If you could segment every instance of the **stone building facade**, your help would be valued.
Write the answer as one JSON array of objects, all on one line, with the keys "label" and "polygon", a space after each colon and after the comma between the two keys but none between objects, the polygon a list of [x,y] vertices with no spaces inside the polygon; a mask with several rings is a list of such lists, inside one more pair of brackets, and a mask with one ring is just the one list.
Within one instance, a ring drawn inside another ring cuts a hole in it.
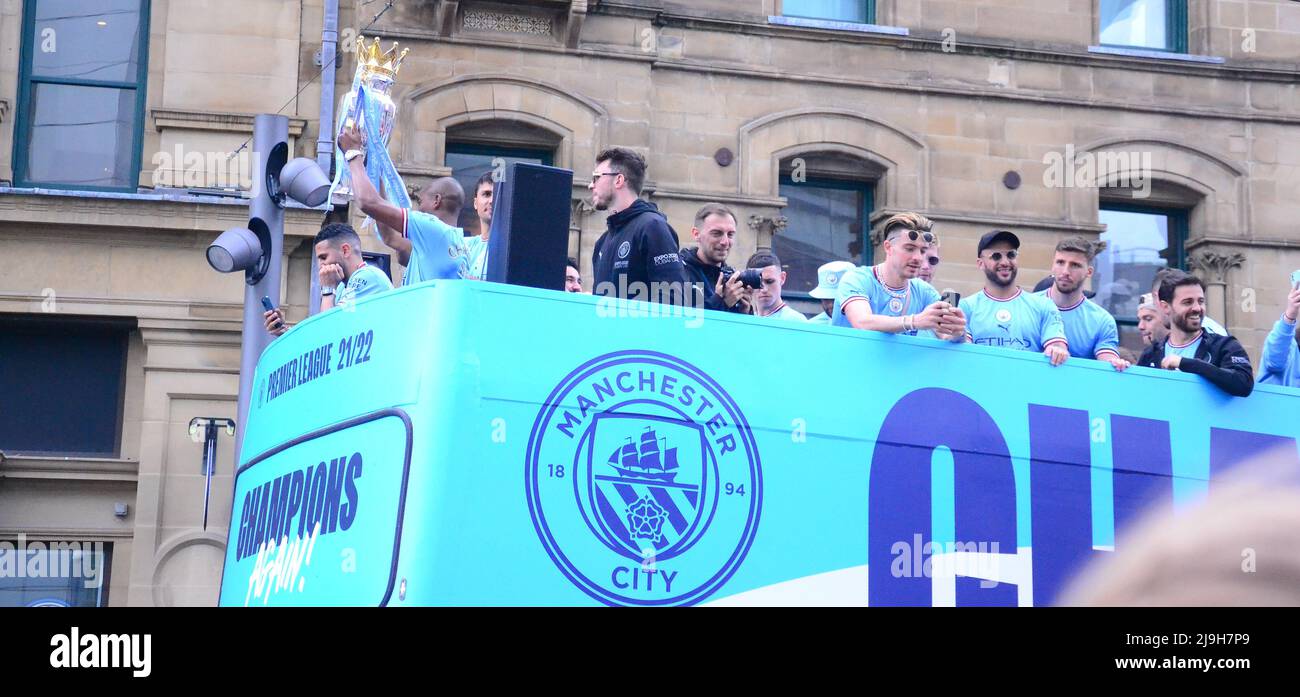
[{"label": "stone building facade", "polygon": [[[1075,233],[1112,243],[1093,286],[1118,315],[1129,313],[1153,267],[1170,263],[1198,271],[1210,284],[1210,311],[1257,356],[1300,259],[1300,3],[1265,0],[1177,0],[1131,3],[1102,0],[884,0],[832,3],[803,0],[414,0],[392,4],[341,2],[339,41],[365,33],[410,48],[394,89],[400,121],[389,151],[410,186],[444,175],[470,176],[498,158],[528,159],[574,170],[570,247],[589,285],[591,250],[605,223],[584,201],[595,154],[611,144],[636,148],[650,160],[645,197],[661,206],[687,245],[694,211],[714,200],[736,209],[740,233],[730,261],[737,264],[762,247],[787,258],[795,303],[818,262],[839,257],[870,264],[880,242],[871,233],[891,213],[917,209],[933,219],[943,247],[935,284],[970,295],[983,284],[973,260],[977,238],[992,228],[1009,228],[1024,240],[1021,281],[1027,287],[1047,274],[1055,241]],[[220,194],[225,159],[185,161],[191,153],[233,153],[250,134],[253,114],[283,109],[296,155],[313,156],[321,117],[318,54],[325,0],[153,0],[144,4],[139,122],[129,187],[93,192],[35,182],[30,110],[39,71],[28,60],[43,39],[35,0],[0,0],[0,187],[0,256],[12,262],[0,282],[0,321],[75,333],[111,319],[123,348],[113,447],[94,456],[11,452],[0,459],[0,535],[112,542],[110,604],[164,605],[213,603],[230,510],[232,441],[221,437],[210,524],[201,530],[201,447],[185,430],[191,416],[234,416],[239,358],[240,281],[208,269],[201,252],[217,233],[245,220],[244,201]],[[319,211],[290,210],[283,304],[293,321],[307,313],[311,237],[321,222]],[[341,95],[356,63],[342,51],[334,89]],[[6,395],[6,413],[24,404]],[[386,252],[372,237],[366,249]]]}]

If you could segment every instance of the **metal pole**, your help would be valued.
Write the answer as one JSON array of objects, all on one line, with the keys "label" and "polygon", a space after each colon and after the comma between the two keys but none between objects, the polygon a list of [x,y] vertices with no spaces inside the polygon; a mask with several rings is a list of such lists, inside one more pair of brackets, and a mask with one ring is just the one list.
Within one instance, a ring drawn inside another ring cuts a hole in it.
[{"label": "metal pole", "polygon": [[[317,146],[317,162],[323,172],[332,175],[331,164],[334,153],[334,114],[338,28],[339,0],[326,0],[325,7],[321,54],[322,65],[320,115]],[[321,299],[318,273],[319,267],[314,251],[310,249],[311,267],[309,282],[309,314],[313,315],[319,312]]]},{"label": "metal pole", "polygon": [[265,223],[270,233],[271,247],[268,271],[255,285],[246,285],[242,332],[240,373],[236,438],[236,468],[240,461],[249,408],[253,394],[253,378],[258,360],[273,338],[265,329],[261,299],[265,295],[279,305],[284,234],[284,212],[271,197],[267,184],[267,166],[275,166],[270,161],[272,152],[278,144],[288,144],[288,116],[261,113],[255,119],[253,139],[253,155],[256,173],[250,204],[250,219],[259,218]]}]

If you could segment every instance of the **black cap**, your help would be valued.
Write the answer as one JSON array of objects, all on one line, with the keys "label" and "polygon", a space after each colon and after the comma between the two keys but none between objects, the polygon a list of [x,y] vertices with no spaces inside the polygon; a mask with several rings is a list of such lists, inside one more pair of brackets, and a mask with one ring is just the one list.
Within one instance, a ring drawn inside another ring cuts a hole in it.
[{"label": "black cap", "polygon": [[977,249],[977,255],[981,254],[988,247],[997,242],[1005,241],[1009,243],[1014,250],[1020,248],[1020,241],[1016,235],[1006,230],[994,230],[984,235],[980,240]]}]

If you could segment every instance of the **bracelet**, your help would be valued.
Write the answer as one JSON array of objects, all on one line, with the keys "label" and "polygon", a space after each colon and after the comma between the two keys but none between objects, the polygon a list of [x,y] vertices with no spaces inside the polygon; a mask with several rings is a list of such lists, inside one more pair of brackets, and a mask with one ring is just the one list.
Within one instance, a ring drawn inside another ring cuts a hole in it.
[{"label": "bracelet", "polygon": [[328,289],[322,289],[321,294],[322,297],[331,296],[335,293],[334,289],[330,288]]},{"label": "bracelet", "polygon": [[915,331],[914,323],[914,319],[912,315],[905,315],[902,317],[903,331]]}]

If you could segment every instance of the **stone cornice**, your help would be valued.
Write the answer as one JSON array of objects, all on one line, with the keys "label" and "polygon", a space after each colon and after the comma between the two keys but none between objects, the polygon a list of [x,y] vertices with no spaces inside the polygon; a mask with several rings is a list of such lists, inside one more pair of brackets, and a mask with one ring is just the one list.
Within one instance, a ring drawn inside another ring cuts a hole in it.
[{"label": "stone cornice", "polygon": [[[900,48],[945,53],[966,54],[1009,59],[1173,73],[1223,78],[1272,81],[1293,83],[1300,74],[1300,63],[1269,62],[1259,61],[1247,64],[1239,61],[1209,64],[1090,52],[1088,45],[1029,42],[965,33],[955,45],[949,42],[945,51],[945,38],[940,31],[908,27],[908,35],[850,32],[768,23],[765,17],[750,19],[690,12],[679,5],[672,9],[654,12],[655,24],[714,32],[721,31],[759,36],[821,40],[831,42],[892,45]],[[643,17],[645,13],[622,4],[606,3],[599,13],[614,16]]]},{"label": "stone cornice", "polygon": [[[463,36],[441,37],[434,32],[407,28],[382,30],[374,33],[387,39],[426,41],[513,51],[524,50],[536,52],[571,53],[597,58],[645,63],[653,70],[674,70],[720,76],[820,84],[844,87],[919,94],[971,98],[1105,110],[1291,125],[1300,124],[1300,116],[1260,111],[1235,111],[1165,103],[1136,104],[1122,100],[1090,99],[1048,92],[990,86],[967,86],[880,80],[824,74],[790,72],[768,67],[665,57],[641,52],[628,47],[588,44],[575,50],[556,46],[531,45],[522,50],[519,45]],[[1148,60],[1118,56],[1074,52],[1062,53],[1042,51],[1024,56],[1010,54],[1005,57],[1078,66],[1082,68],[1102,68],[1183,74],[1240,81],[1253,79],[1272,82],[1295,82],[1298,73],[1255,71],[1259,75],[1222,72],[1241,69],[1230,65],[1172,64],[1153,64]],[[853,39],[857,43],[883,43],[906,49],[928,50],[925,38],[878,35],[864,35]],[[823,30],[800,30],[826,34]],[[934,41],[936,52],[940,42]]]},{"label": "stone cornice", "polygon": [[[33,189],[13,189],[0,187],[0,219],[7,223],[45,224],[65,226],[88,225],[102,227],[123,227],[157,231],[202,231],[217,234],[231,227],[246,224],[249,212],[247,199],[197,196],[174,196],[154,194],[130,194],[108,195],[95,193]],[[318,232],[324,211],[299,207],[286,207],[285,212],[285,237],[312,237]]]},{"label": "stone cornice", "polygon": [[17,479],[37,479],[71,481],[104,481],[137,482],[140,462],[132,459],[24,455],[6,455],[0,458],[0,478]]},{"label": "stone cornice", "polygon": [[[254,114],[212,112],[181,110],[152,109],[151,113],[156,131],[161,131],[169,128],[193,130],[234,132],[251,134],[253,132]],[[305,119],[290,117],[288,132],[291,137],[300,137],[308,123]]]},{"label": "stone cornice", "polygon": [[1294,239],[1264,238],[1259,237],[1245,238],[1239,238],[1215,236],[1190,237],[1186,243],[1185,249],[1188,253],[1207,245],[1218,245],[1230,247],[1247,247],[1271,249],[1300,249],[1300,238]]}]

